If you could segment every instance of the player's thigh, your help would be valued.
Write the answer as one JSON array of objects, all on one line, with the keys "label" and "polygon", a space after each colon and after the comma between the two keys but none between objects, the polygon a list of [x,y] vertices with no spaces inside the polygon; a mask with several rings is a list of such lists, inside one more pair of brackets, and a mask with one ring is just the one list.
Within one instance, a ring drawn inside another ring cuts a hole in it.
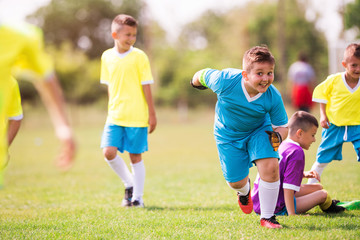
[{"label": "player's thigh", "polygon": [[124,127],[113,124],[107,124],[109,123],[105,124],[101,140],[101,144],[100,147],[104,149],[107,148],[107,150],[112,149],[114,148],[108,148],[110,147],[114,147],[121,152],[123,152],[124,138]]},{"label": "player's thigh", "polygon": [[315,184],[301,184],[300,191],[299,191],[295,193],[295,197],[300,197],[323,189],[322,185],[318,183],[313,183]]},{"label": "player's thigh", "polygon": [[304,213],[316,206],[322,203],[326,200],[327,195],[326,191],[322,190],[321,190],[299,197],[296,198],[296,212],[299,213]]},{"label": "player's thigh", "polygon": [[140,154],[148,150],[148,128],[146,127],[125,127],[124,130],[125,130],[124,143],[124,150],[125,150],[130,153],[135,154]]},{"label": "player's thigh", "polygon": [[342,148],[344,140],[343,141],[344,135],[344,129],[343,127],[339,127],[332,124],[331,124],[329,128],[327,129],[323,129],[322,134],[322,140],[318,148],[317,155],[317,162],[322,163],[329,163],[333,160],[342,160]]},{"label": "player's thigh", "polygon": [[219,144],[217,144],[218,153],[222,171],[224,177],[227,182],[237,182],[242,180],[247,177],[249,173],[249,169],[252,165],[246,151],[237,147],[231,143],[225,143]]}]

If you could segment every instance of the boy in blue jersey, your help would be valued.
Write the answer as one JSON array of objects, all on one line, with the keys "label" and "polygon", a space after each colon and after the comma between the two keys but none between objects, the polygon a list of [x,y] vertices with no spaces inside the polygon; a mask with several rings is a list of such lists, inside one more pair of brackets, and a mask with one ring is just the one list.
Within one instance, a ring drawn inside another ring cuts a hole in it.
[{"label": "boy in blue jersey", "polygon": [[[333,160],[342,160],[342,146],[344,142],[352,142],[357,155],[357,160],[360,161],[360,83],[359,79],[360,75],[360,44],[353,43],[348,46],[344,53],[342,64],[346,71],[331,75],[324,81],[315,88],[313,95],[313,101],[320,103],[320,124],[323,128],[322,133],[322,140],[318,149],[316,161],[311,168],[316,171],[321,175],[325,167]],[[309,179],[308,183],[316,183],[317,179]]]},{"label": "boy in blue jersey", "polygon": [[[144,207],[143,198],[143,192],[145,180],[145,168],[142,153],[148,150],[147,134],[153,132],[156,126],[156,116],[150,86],[153,82],[153,79],[148,58],[143,51],[133,46],[136,40],[137,28],[137,22],[132,16],[121,14],[114,18],[111,28],[112,36],[114,40],[115,47],[107,50],[102,54],[101,61],[101,82],[108,86],[109,103],[108,104],[108,115],[104,129],[101,142],[101,146],[106,161],[109,165],[122,180],[125,187],[125,196],[122,202],[122,206],[127,206]],[[117,153],[117,151],[123,152],[125,151],[129,152],[132,171],[132,175],[124,161]]]},{"label": "boy in blue jersey", "polygon": [[251,213],[253,208],[250,191],[249,168],[254,164],[256,165],[260,176],[259,187],[259,194],[261,210],[260,224],[267,228],[283,228],[276,219],[274,213],[279,190],[279,169],[277,149],[283,139],[287,138],[287,123],[288,119],[280,93],[272,84],[274,80],[274,74],[275,60],[268,48],[263,46],[256,46],[245,52],[243,59],[243,70],[235,69],[225,69],[221,71],[213,69],[204,69],[197,72],[191,81],[191,85],[196,88],[203,89],[209,88],[217,94],[218,99],[215,111],[214,133],[220,161],[224,177],[230,187],[237,191],[239,205],[243,212],[247,214]]}]

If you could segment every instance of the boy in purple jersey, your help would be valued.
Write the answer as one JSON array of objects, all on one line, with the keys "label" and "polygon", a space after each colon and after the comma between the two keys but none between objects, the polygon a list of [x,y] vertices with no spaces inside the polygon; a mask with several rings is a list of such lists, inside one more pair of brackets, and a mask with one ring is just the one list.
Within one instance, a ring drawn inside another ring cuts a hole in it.
[{"label": "boy in purple jersey", "polygon": [[[297,213],[304,213],[318,205],[324,212],[331,213],[339,213],[346,209],[336,205],[338,201],[332,200],[327,191],[323,189],[322,185],[318,183],[312,184],[301,184],[303,178],[315,178],[320,182],[320,176],[315,170],[304,172],[305,160],[304,149],[308,150],[311,144],[316,141],[315,137],[318,127],[318,120],[312,115],[304,111],[298,111],[293,114],[289,121],[289,137],[279,146],[280,161],[279,165],[280,173],[280,187],[278,199],[275,211],[275,215],[294,215]],[[260,204],[258,192],[258,185],[259,177],[257,177],[252,194],[253,205],[255,212],[260,214]]]}]

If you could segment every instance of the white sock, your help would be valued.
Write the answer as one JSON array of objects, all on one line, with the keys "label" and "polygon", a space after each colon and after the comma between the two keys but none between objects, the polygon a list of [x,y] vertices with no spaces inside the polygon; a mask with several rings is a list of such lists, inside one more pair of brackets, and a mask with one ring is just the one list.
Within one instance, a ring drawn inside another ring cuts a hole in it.
[{"label": "white sock", "polygon": [[259,180],[259,194],[260,208],[261,214],[260,218],[269,218],[273,216],[275,210],[278,197],[279,191],[280,180],[279,180],[275,182],[266,182],[260,179]]},{"label": "white sock", "polygon": [[133,186],[133,178],[126,164],[122,158],[118,155],[114,158],[115,159],[109,160],[105,158],[105,160],[114,171],[122,180],[126,189]]},{"label": "white sock", "polygon": [[239,189],[238,189],[231,187],[231,186],[228,181],[227,183],[229,186],[231,188],[235,190],[240,193],[240,196],[244,196],[248,194],[250,189],[250,186],[249,181],[248,181],[245,186]]},{"label": "white sock", "polygon": [[142,202],[142,198],[144,189],[145,179],[145,169],[144,162],[142,159],[141,161],[135,164],[131,164],[132,171],[133,175],[134,182],[133,197],[133,201],[136,200]]},{"label": "white sock", "polygon": [[[315,170],[319,175],[320,177],[324,169],[328,164],[329,163],[319,163],[316,161],[313,165],[311,169],[311,170]],[[309,178],[308,180],[308,184],[317,183],[318,183],[318,180],[314,178]]]}]

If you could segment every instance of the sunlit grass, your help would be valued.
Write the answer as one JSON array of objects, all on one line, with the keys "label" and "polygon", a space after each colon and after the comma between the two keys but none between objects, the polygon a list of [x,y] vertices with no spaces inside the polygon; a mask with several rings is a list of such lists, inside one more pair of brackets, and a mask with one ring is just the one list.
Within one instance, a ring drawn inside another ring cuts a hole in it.
[{"label": "sunlit grass", "polygon": [[[311,210],[308,215],[289,217],[280,217],[279,221],[285,226],[283,230],[272,230],[264,229],[259,226],[259,216],[253,213],[249,215],[243,214],[238,207],[235,194],[226,184],[222,176],[212,133],[213,115],[212,110],[202,109],[188,113],[187,121],[183,115],[180,120],[176,111],[167,109],[158,109],[158,129],[148,137],[150,150],[144,156],[147,173],[145,191],[145,209],[125,209],[119,206],[123,195],[123,186],[121,182],[104,161],[99,147],[100,137],[105,119],[105,110],[90,108],[74,108],[70,111],[78,145],[78,152],[73,169],[66,173],[59,172],[54,166],[53,161],[58,149],[58,142],[55,137],[47,116],[41,111],[25,111],[26,118],[19,134],[10,150],[11,160],[6,172],[5,188],[0,191],[0,239],[285,239],[360,239],[360,211],[350,211],[337,215],[326,215],[318,208]],[[359,199],[360,167],[351,144],[345,144],[343,153],[344,161],[331,163],[322,176],[323,185],[333,197],[344,201]],[[316,149],[320,141],[320,130],[316,141],[306,154],[307,160],[306,169],[310,168],[315,159]],[[256,169],[252,167],[250,175],[253,180],[256,174]],[[127,160],[127,155],[121,155]]]}]

